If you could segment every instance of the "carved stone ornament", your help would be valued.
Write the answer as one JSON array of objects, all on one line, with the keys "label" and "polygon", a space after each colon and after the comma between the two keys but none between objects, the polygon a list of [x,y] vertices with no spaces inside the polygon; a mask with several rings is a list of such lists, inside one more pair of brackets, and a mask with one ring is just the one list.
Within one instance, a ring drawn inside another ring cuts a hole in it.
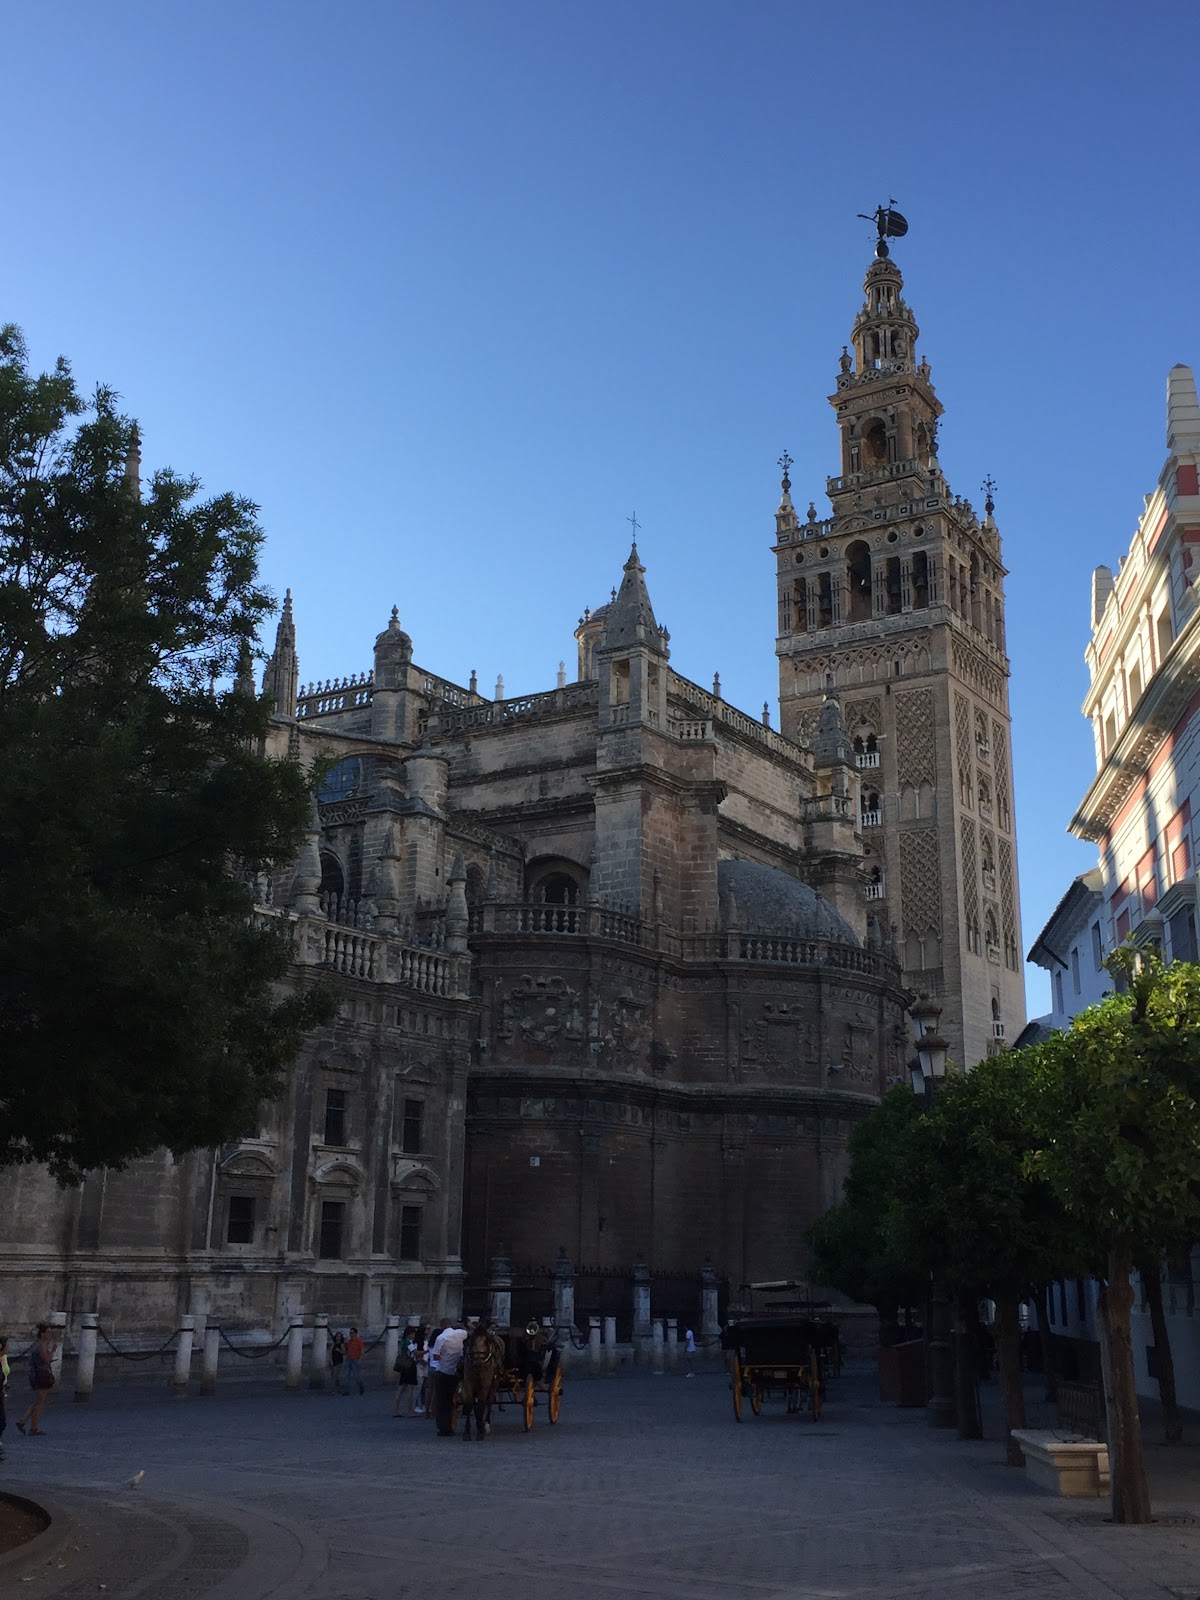
[{"label": "carved stone ornament", "polygon": [[517,1040],[542,1048],[548,1048],[562,1041],[574,1043],[582,1041],[585,1035],[585,1023],[578,992],[557,976],[545,978],[526,975],[502,1000],[496,1037],[506,1042]]}]

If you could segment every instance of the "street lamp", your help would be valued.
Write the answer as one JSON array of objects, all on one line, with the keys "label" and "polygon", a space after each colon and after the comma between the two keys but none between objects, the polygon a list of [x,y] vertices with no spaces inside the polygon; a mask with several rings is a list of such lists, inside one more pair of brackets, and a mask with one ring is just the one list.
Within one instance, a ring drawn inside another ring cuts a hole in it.
[{"label": "street lamp", "polygon": [[[927,1404],[927,1422],[932,1427],[952,1427],[956,1425],[958,1409],[955,1392],[954,1372],[955,1366],[951,1342],[951,1307],[944,1285],[935,1280],[931,1287],[927,1337],[929,1396]],[[923,994],[908,1008],[916,1029],[916,1054],[908,1066],[913,1092],[929,1107],[946,1072],[948,1042],[936,1031],[942,1008],[927,994]]]}]

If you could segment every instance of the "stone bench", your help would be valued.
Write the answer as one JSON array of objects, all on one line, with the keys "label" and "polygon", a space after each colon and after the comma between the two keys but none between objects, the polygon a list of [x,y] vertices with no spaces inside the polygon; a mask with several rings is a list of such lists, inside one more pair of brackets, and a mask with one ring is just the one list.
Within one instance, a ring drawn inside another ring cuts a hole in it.
[{"label": "stone bench", "polygon": [[1019,1443],[1024,1454],[1027,1477],[1039,1486],[1061,1497],[1076,1498],[1094,1498],[1108,1496],[1110,1489],[1108,1449],[1105,1443],[1079,1435],[1048,1430],[1022,1429],[1013,1431],[1012,1437]]}]

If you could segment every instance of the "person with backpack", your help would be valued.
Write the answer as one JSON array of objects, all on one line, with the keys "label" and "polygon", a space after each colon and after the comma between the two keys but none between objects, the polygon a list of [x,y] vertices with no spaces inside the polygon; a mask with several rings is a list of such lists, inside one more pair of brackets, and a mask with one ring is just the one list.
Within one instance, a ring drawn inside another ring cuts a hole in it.
[{"label": "person with backpack", "polygon": [[30,1350],[30,1363],[29,1380],[33,1395],[31,1403],[16,1425],[19,1432],[33,1436],[42,1435],[44,1431],[40,1425],[45,1406],[56,1381],[53,1369],[54,1349],[49,1324],[38,1324],[34,1342]]},{"label": "person with backpack", "polygon": [[356,1384],[360,1396],[366,1392],[360,1369],[360,1363],[364,1353],[365,1346],[357,1328],[351,1326],[345,1348],[345,1373],[348,1393],[351,1384]]},{"label": "person with backpack", "polygon": [[[404,1415],[412,1419],[416,1414],[414,1406],[417,1381],[417,1329],[410,1325],[404,1331],[397,1354],[394,1369],[398,1381],[393,1416],[398,1418]],[[401,1410],[407,1396],[407,1411]]]},{"label": "person with backpack", "polygon": [[346,1337],[341,1331],[334,1333],[331,1343],[329,1358],[332,1371],[334,1394],[344,1394],[348,1392],[343,1385],[343,1368],[346,1358]]}]

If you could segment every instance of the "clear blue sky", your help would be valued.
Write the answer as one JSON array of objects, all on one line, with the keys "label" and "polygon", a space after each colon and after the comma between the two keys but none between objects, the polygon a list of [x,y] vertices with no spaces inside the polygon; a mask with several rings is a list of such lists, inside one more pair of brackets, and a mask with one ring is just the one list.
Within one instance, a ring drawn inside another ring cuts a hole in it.
[{"label": "clear blue sky", "polygon": [[[829,394],[871,255],[870,229],[855,216],[894,194],[912,229],[896,250],[945,412],[940,457],[955,490],[979,502],[979,481],[994,474],[1006,562],[1025,947],[1074,875],[1095,861],[1064,829],[1093,772],[1091,737],[1081,715],[1090,568],[1123,552],[1163,460],[1165,374],[1176,360],[1196,364],[1196,99],[1200,12],[1193,0],[835,5],[822,0],[424,0],[420,3],[2,3],[7,237],[0,263],[0,315],[24,326],[37,362],[68,354],[82,382],[109,381],[144,423],[146,468],[169,463],[261,503],[271,585],[294,590],[303,679],[363,670],[394,602],[425,667],[517,694],[551,686],[579,613],[618,581],[636,509],[651,593],[680,671],[704,682],[719,668],[727,698],[753,712],[776,697],[773,513],[784,446],[801,506],[838,465]],[[1031,968],[1030,1012],[1047,1008],[1043,977]]]}]

